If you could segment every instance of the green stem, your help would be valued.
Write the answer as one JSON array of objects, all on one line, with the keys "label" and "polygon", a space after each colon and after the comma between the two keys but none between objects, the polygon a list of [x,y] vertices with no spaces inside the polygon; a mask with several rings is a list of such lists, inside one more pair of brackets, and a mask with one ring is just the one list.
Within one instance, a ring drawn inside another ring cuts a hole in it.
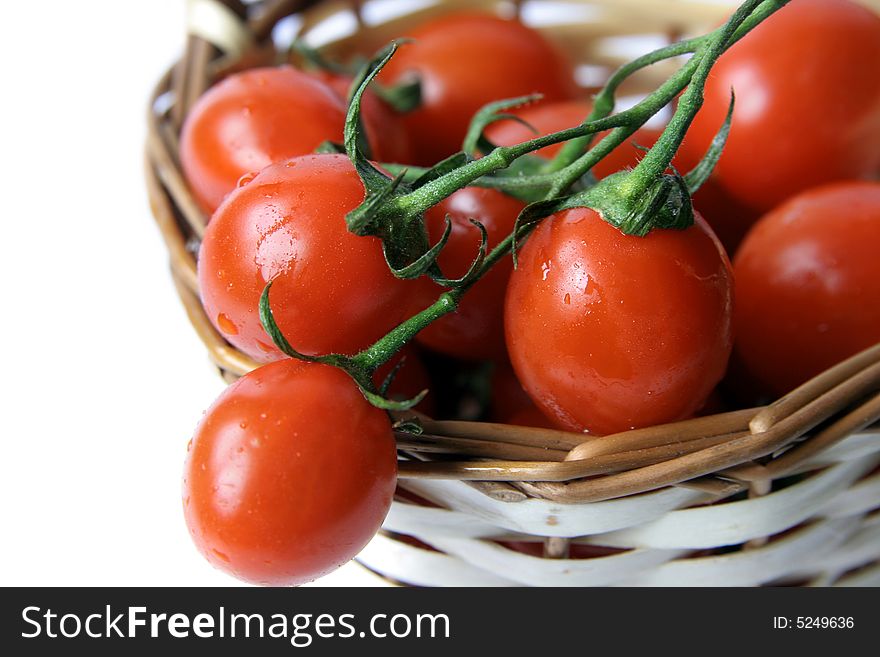
[{"label": "green stem", "polygon": [[[614,111],[616,93],[622,83],[633,74],[642,69],[669,58],[697,52],[709,41],[716,39],[720,33],[727,29],[725,25],[708,34],[664,47],[647,54],[620,67],[609,79],[605,86],[595,97],[593,108],[584,122],[591,122],[610,115]],[[554,187],[556,194],[561,193],[602,158],[585,159],[585,152],[592,140],[592,135],[567,142],[554,159],[547,164],[545,171],[552,172],[563,170],[579,162],[567,175],[561,177]],[[741,39],[769,16],[791,0],[764,0],[739,24],[723,46],[725,50]],[[670,84],[673,92],[667,104],[685,88],[697,69],[699,58],[693,57],[663,85]],[[620,138],[619,144],[629,135]]]},{"label": "green stem", "polygon": [[[633,74],[642,69],[664,60],[674,57],[695,52],[705,41],[709,35],[699,37],[675,43],[642,56],[620,67],[608,80],[605,86],[595,97],[592,110],[584,122],[586,123],[600,119],[610,115],[615,107],[615,95],[621,84]],[[565,144],[554,159],[549,162],[544,170],[551,172],[563,169],[578,160],[591,143],[591,136],[571,140]]]},{"label": "green stem", "polygon": [[720,30],[713,33],[712,38],[702,44],[699,51],[690,61],[697,61],[696,68],[671,120],[660,138],[647,154],[640,161],[623,183],[627,188],[626,192],[634,198],[643,195],[668,168],[694,118],[702,105],[705,84],[712,66],[726,49],[730,40],[743,22],[764,0],[749,0],[742,4]]}]

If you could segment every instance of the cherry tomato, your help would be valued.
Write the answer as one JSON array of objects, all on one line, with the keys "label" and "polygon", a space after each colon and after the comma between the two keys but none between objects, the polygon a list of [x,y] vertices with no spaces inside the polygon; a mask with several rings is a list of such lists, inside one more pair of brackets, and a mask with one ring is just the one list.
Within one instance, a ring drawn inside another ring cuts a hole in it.
[{"label": "cherry tomato", "polygon": [[389,509],[396,485],[396,448],[387,414],[369,405],[349,377],[337,368],[285,359],[255,370],[231,385],[206,412],[189,447],[184,476],[184,508],[187,524],[198,549],[213,565],[241,579],[267,585],[297,585],[322,576],[353,558],[378,530]]},{"label": "cherry tomato", "polygon": [[[544,103],[521,110],[518,115],[536,130],[537,134],[524,125],[514,121],[503,121],[490,125],[485,134],[494,144],[504,146],[517,144],[540,135],[545,135],[578,125],[588,116],[592,106],[588,101],[569,101],[553,103]],[[746,207],[731,196],[714,178],[710,178],[693,197],[693,203],[711,226],[729,253],[733,253],[750,226],[759,218],[760,214]],[[643,127],[624,143],[620,145],[594,167],[593,172],[598,178],[603,178],[615,172],[634,167],[645,153],[633,144],[646,148],[651,148],[663,130]],[[684,148],[673,162],[683,174],[698,164],[705,151]],[[551,159],[562,147],[561,143],[541,149],[535,154]],[[595,145],[606,133],[602,132],[594,140]]]},{"label": "cherry tomato", "polygon": [[716,171],[717,179],[732,196],[760,211],[766,211],[802,190],[835,180],[864,177],[880,168],[880,74],[880,16],[850,0],[798,0],[780,10],[725,53],[714,66],[705,91],[705,102],[690,130],[687,143],[703,152],[722,122],[730,100],[730,88],[734,88],[737,98],[730,136]]},{"label": "cherry tomato", "polygon": [[422,106],[403,117],[411,139],[417,164],[432,164],[459,150],[473,114],[488,102],[540,92],[549,100],[560,100],[574,97],[577,92],[571,66],[552,45],[537,32],[518,22],[486,14],[463,13],[448,15],[425,23],[406,34],[415,41],[403,45],[378,77],[383,84],[391,85],[417,77],[422,83]]},{"label": "cherry tomato", "polygon": [[550,216],[531,234],[519,255],[519,265],[510,278],[505,309],[505,326],[509,356],[519,379],[540,410],[563,428],[605,434],[682,419],[694,414],[724,374],[731,347],[732,275],[728,259],[715,235],[700,216],[687,230],[654,230],[644,237],[627,236],[600,218],[593,209],[575,208]]},{"label": "cherry tomato", "polygon": [[880,182],[840,182],[809,190],[788,201],[763,218],[747,236],[735,260],[737,353],[749,373],[776,395],[781,395],[840,361],[880,341],[880,259],[876,250],[880,240]]},{"label": "cherry tomato", "polygon": [[389,271],[378,238],[355,236],[347,231],[344,216],[364,199],[364,190],[351,163],[344,155],[307,155],[269,166],[229,195],[214,216],[205,233],[199,257],[199,278],[202,301],[208,317],[229,342],[261,363],[281,357],[261,326],[258,311],[260,295],[267,281],[274,280],[270,298],[277,325],[294,348],[310,355],[338,352],[352,354],[372,344],[405,318],[409,291],[417,289],[414,282],[397,279]]},{"label": "cherry tomato", "polygon": [[[372,148],[374,158],[383,162],[408,163],[413,159],[408,135],[402,122],[402,117],[368,87],[362,97],[361,106],[361,116],[368,141]],[[323,71],[317,71],[309,73],[329,85],[346,105],[352,81],[350,76]],[[341,137],[336,141],[341,141]]]},{"label": "cherry tomato", "polygon": [[325,140],[341,141],[344,127],[345,107],[337,94],[324,83],[289,66],[274,68],[259,68],[232,75],[215,85],[199,98],[188,115],[181,132],[180,154],[183,171],[196,197],[206,211],[213,212],[242,175],[262,169],[271,163],[312,152]]},{"label": "cherry tomato", "polygon": [[[465,293],[456,311],[439,319],[418,334],[417,341],[424,346],[451,356],[470,360],[500,358],[504,356],[503,308],[505,291],[512,267],[512,259],[506,258],[490,269],[488,273]],[[478,220],[486,228],[490,250],[512,232],[516,218],[525,204],[496,190],[470,187],[459,190],[426,212],[426,227],[433,244],[440,240],[445,227],[445,218],[448,214],[452,223],[452,231],[448,241],[438,259],[443,275],[449,278],[457,278],[465,275],[478,252],[481,236],[479,229],[470,222],[471,218]],[[439,286],[425,281],[425,299],[419,310],[433,302],[442,290]]]}]

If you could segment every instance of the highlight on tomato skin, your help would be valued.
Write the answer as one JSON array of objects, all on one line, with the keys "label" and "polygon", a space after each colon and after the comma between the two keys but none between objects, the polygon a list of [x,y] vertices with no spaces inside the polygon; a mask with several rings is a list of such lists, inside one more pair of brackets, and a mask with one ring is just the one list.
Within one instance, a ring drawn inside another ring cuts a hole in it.
[{"label": "highlight on tomato skin", "polygon": [[282,356],[261,326],[258,310],[260,297],[267,282],[274,280],[270,299],[277,324],[294,349],[311,356],[332,353],[354,354],[372,344],[406,317],[409,297],[416,292],[417,283],[396,278],[388,269],[379,238],[355,236],[347,230],[345,215],[363,201],[365,191],[350,161],[344,155],[327,154],[302,156],[268,166],[227,197],[206,229],[197,264],[201,298],[206,314],[226,340],[258,362],[274,361]]},{"label": "highlight on tomato skin", "polygon": [[626,236],[589,208],[576,208],[550,216],[531,234],[519,254],[519,265],[511,277],[505,305],[505,327],[509,355],[519,380],[540,410],[562,427],[601,435],[683,419],[696,412],[724,374],[732,345],[732,271],[724,250],[704,220],[698,214],[694,225],[684,230],[653,229],[646,237]]},{"label": "highlight on tomato skin", "polygon": [[515,20],[508,20],[489,14],[462,12],[429,20],[402,35],[414,39],[402,47],[377,78],[382,84],[391,85],[411,81],[414,76],[422,81],[422,105],[403,117],[414,150],[415,164],[431,165],[459,150],[473,114],[485,104],[496,100],[540,93],[548,100],[562,100],[576,97],[579,92],[575,83],[572,64],[538,32]]},{"label": "highlight on tomato skin", "polygon": [[390,506],[396,485],[396,446],[387,414],[369,404],[347,374],[333,367],[286,359],[256,369],[228,387],[205,414],[188,448],[183,487],[185,519],[196,546],[212,565],[238,578],[253,583],[280,586],[299,585],[324,575],[352,559],[377,532]]},{"label": "highlight on tomato skin", "polygon": [[824,185],[799,194],[763,217],[747,236],[733,263],[736,282],[736,355],[745,371],[743,375],[752,387],[759,386],[774,396],[782,395],[826,369],[880,341],[880,260],[876,251],[880,240],[880,182],[848,181]]},{"label": "highlight on tomato skin", "polygon": [[207,90],[194,104],[183,125],[180,138],[180,160],[187,182],[204,210],[210,215],[233,189],[241,176],[258,171],[272,163],[292,157],[312,153],[324,140],[341,141],[345,117],[345,104],[331,88],[321,81],[290,66],[251,69],[231,75]]}]

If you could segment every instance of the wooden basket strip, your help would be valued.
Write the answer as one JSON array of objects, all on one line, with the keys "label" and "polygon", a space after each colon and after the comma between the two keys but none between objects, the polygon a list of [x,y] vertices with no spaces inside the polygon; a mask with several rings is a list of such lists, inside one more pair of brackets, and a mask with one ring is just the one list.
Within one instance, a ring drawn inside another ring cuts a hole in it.
[{"label": "wooden basket strip", "polygon": [[869,367],[880,364],[880,344],[871,347],[840,363],[800,386],[793,391],[766,407],[755,415],[750,424],[751,430],[755,433],[769,430],[774,424],[828,392]]},{"label": "wooden basket strip", "polygon": [[880,562],[877,565],[848,574],[831,584],[836,587],[880,587]]},{"label": "wooden basket strip", "polygon": [[[584,439],[584,434],[530,427],[523,427],[485,422],[435,420],[419,415],[419,420],[425,432],[433,435],[493,442],[501,442],[526,446],[539,447],[567,452],[581,443]],[[407,417],[410,413],[401,413],[396,416],[400,419]]]},{"label": "wooden basket strip", "polygon": [[685,550],[632,550],[609,556],[584,559],[550,559],[532,556],[515,551],[490,541],[449,537],[435,537],[430,540],[431,545],[459,559],[463,562],[489,572],[503,573],[521,585],[540,586],[605,586],[613,584],[628,576],[653,569],[685,554]]},{"label": "wooden basket strip", "polygon": [[[198,285],[195,261],[192,255],[187,248],[172,207],[172,202],[167,195],[155,171],[151,166],[148,158],[145,175],[152,211],[163,239],[169,252],[173,271],[184,286],[191,290],[197,289]],[[204,315],[203,309],[199,314]]]},{"label": "wooden basket strip", "polygon": [[484,587],[515,586],[515,582],[505,577],[465,564],[460,560],[437,551],[432,551],[396,540],[380,533],[358,555],[357,560],[369,569],[403,583],[419,586],[443,586]]},{"label": "wooden basket strip", "polygon": [[735,438],[750,435],[745,433],[705,437],[685,442],[597,456],[593,458],[576,461],[553,462],[549,460],[535,461],[504,461],[500,460],[443,462],[406,462],[399,465],[399,477],[406,479],[417,477],[486,480],[506,480],[553,482],[567,481],[604,474],[629,470],[666,461],[670,458],[693,453],[709,447],[725,443]]},{"label": "wooden basket strip", "polygon": [[796,562],[792,564],[793,575],[803,575],[813,571],[824,571],[829,574],[832,581],[843,573],[876,562],[880,556],[880,526],[872,523],[860,525],[857,530],[846,537],[845,541],[837,543],[834,550],[824,551],[816,555],[808,555],[800,562]]},{"label": "wooden basket strip", "polygon": [[[880,420],[880,394],[877,394],[824,429],[783,453],[765,466],[760,478],[780,478],[797,471],[800,466],[809,459],[825,451],[845,438],[862,430]],[[724,473],[735,476],[743,476],[743,472],[736,467],[732,470]],[[746,474],[745,479],[754,479]]]},{"label": "wooden basket strip", "polygon": [[561,462],[565,459],[567,452],[558,450],[520,445],[503,442],[491,442],[426,434],[415,435],[398,431],[397,435],[397,447],[410,452],[466,455],[476,457],[504,459],[508,460]]},{"label": "wooden basket strip", "polygon": [[544,537],[554,536],[567,538],[606,533],[651,522],[672,510],[690,507],[711,500],[711,495],[700,491],[681,488],[667,488],[639,495],[580,505],[561,504],[537,498],[531,498],[516,504],[509,504],[486,497],[463,482],[444,480],[412,480],[406,486],[425,499],[441,504],[450,510],[481,518],[504,530]]},{"label": "wooden basket strip", "polygon": [[745,409],[645,428],[606,436],[589,437],[569,453],[567,460],[583,460],[600,455],[681,443],[711,436],[737,434],[747,430],[749,421],[759,409]]},{"label": "wooden basket strip", "polygon": [[880,463],[880,455],[871,459],[838,464],[803,481],[768,495],[715,505],[671,511],[653,522],[637,527],[628,528],[601,538],[611,545],[622,544],[637,547],[673,548],[691,548],[698,549],[740,544],[750,540],[773,535],[791,528],[815,516],[822,507]]},{"label": "wooden basket strip", "polygon": [[826,517],[843,517],[876,511],[880,506],[880,471],[860,481],[850,488],[837,496],[819,509],[817,514]]},{"label": "wooden basket strip", "polygon": [[777,541],[773,541],[760,548],[722,555],[683,559],[661,565],[651,572],[622,580],[617,584],[625,586],[757,586],[769,583],[790,575],[798,564],[812,563],[815,575],[825,571],[821,558],[834,552],[858,527],[858,519],[837,519],[808,526]]},{"label": "wooden basket strip", "polygon": [[[153,111],[152,104],[147,119],[147,151],[155,169],[187,223],[187,227],[198,237],[202,236],[206,222],[206,218],[193,197],[176,160],[176,148],[169,146],[167,130],[163,129],[162,118]],[[166,92],[170,77],[170,73],[165,74],[154,91],[153,101]]]}]

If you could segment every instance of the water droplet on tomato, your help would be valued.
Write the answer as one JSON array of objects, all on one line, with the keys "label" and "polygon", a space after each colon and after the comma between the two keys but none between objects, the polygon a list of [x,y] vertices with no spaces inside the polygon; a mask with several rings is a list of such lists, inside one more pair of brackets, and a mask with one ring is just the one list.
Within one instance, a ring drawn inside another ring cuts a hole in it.
[{"label": "water droplet on tomato", "polygon": [[271,353],[274,351],[273,347],[257,339],[256,343],[258,347],[258,348],[267,353]]},{"label": "water droplet on tomato", "polygon": [[569,293],[566,293],[564,297],[564,304],[569,305],[570,305],[571,301],[571,297]]},{"label": "water droplet on tomato", "polygon": [[224,553],[214,548],[212,548],[212,552],[220,559],[225,562],[228,563],[230,562],[230,558]]},{"label": "water droplet on tomato", "polygon": [[241,421],[239,424],[240,428],[242,429],[246,429],[248,425],[246,421]]},{"label": "water droplet on tomato", "polygon": [[244,174],[238,179],[237,183],[237,187],[243,187],[249,183],[257,176],[257,172],[249,172]]},{"label": "water droplet on tomato", "polygon": [[233,336],[238,334],[238,329],[232,321],[225,314],[221,313],[217,316],[217,324],[220,331],[228,335],[232,335]]}]

